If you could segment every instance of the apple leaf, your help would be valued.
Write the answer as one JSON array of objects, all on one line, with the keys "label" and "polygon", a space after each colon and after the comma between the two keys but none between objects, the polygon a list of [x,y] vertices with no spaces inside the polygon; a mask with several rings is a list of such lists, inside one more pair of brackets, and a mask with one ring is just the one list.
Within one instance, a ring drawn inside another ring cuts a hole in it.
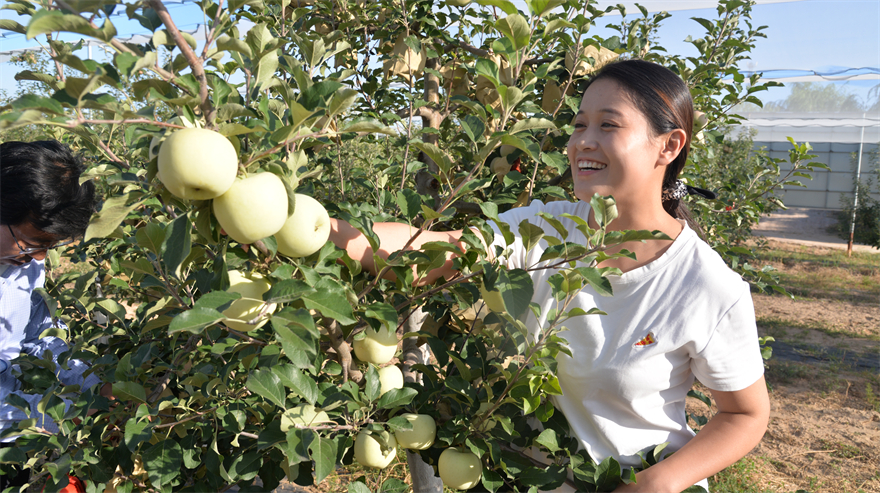
[{"label": "apple leaf", "polygon": [[343,286],[337,281],[328,277],[322,277],[320,281],[314,286],[315,292],[304,295],[303,299],[307,308],[320,311],[323,316],[331,318],[337,321],[343,325],[349,325],[357,322],[353,315],[353,310],[347,299]]},{"label": "apple leaf", "polygon": [[594,476],[594,480],[597,490],[602,491],[611,491],[619,485],[621,477],[621,468],[619,462],[612,457],[606,457],[601,463],[597,465]]},{"label": "apple leaf", "polygon": [[361,482],[357,481],[358,482],[353,482],[349,483],[347,493],[372,493],[368,486]]},{"label": "apple leaf", "polygon": [[309,461],[309,457],[308,452],[310,445],[317,437],[313,430],[305,429],[301,429],[293,427],[287,431],[287,457],[292,466],[301,462]]},{"label": "apple leaf", "polygon": [[112,392],[115,397],[123,401],[136,401],[140,403],[146,403],[146,393],[144,387],[136,382],[128,381],[124,381],[122,382],[114,382],[112,385]]},{"label": "apple leaf", "polygon": [[223,314],[216,310],[209,308],[197,307],[181,313],[174,317],[168,329],[170,333],[185,331],[196,334],[201,332],[204,328],[214,324],[224,319]]},{"label": "apple leaf", "polygon": [[500,474],[494,471],[487,468],[484,468],[482,476],[482,485],[489,491],[493,493],[497,491],[505,485],[504,481]]},{"label": "apple leaf", "polygon": [[560,450],[557,437],[555,430],[548,428],[543,431],[535,440],[535,442],[545,447],[551,452],[556,452]]},{"label": "apple leaf", "polygon": [[385,326],[390,331],[396,330],[398,322],[398,314],[394,307],[385,303],[374,303],[369,305],[365,311],[365,316],[377,320]]},{"label": "apple leaf", "polygon": [[308,446],[312,459],[315,463],[314,479],[316,483],[320,482],[335,470],[335,464],[337,452],[337,442],[334,440],[319,436]]},{"label": "apple leaf", "polygon": [[138,229],[135,236],[138,246],[153,253],[158,255],[161,250],[165,237],[165,225],[160,223],[150,222],[147,225]]},{"label": "apple leaf", "polygon": [[248,377],[246,384],[247,388],[282,408],[285,408],[286,395],[279,377],[269,369],[258,369],[251,373]]},{"label": "apple leaf", "polygon": [[122,195],[111,197],[105,201],[100,212],[92,217],[85,233],[84,242],[94,238],[103,238],[109,236],[132,211],[139,207],[142,203],[143,193],[138,191],[133,191]]},{"label": "apple leaf", "polygon": [[142,454],[143,465],[149,475],[150,479],[153,484],[169,484],[172,480],[178,476],[180,467],[182,462],[183,454],[180,444],[172,439],[164,439],[146,449]]},{"label": "apple leaf", "polygon": [[404,189],[397,192],[397,203],[405,217],[411,221],[421,212],[421,197],[414,191],[410,189]]},{"label": "apple leaf", "polygon": [[295,310],[287,309],[273,316],[271,323],[275,333],[275,337],[281,344],[286,356],[297,368],[308,369],[313,367],[313,361],[317,356],[317,341],[319,337],[314,321],[308,311],[304,309]]},{"label": "apple leaf", "polygon": [[379,396],[381,384],[377,369],[374,365],[370,365],[366,373],[366,383],[364,390],[366,397],[371,402],[376,400]]},{"label": "apple leaf", "polygon": [[577,270],[597,293],[603,296],[613,296],[612,287],[610,282],[604,274],[608,273],[608,268],[578,267]]},{"label": "apple leaf", "polygon": [[518,318],[526,311],[534,293],[534,289],[531,278],[526,270],[518,269],[513,269],[509,270],[503,270],[499,272],[498,278],[495,283],[495,287],[501,294],[506,309],[513,318]]},{"label": "apple leaf", "polygon": [[180,268],[183,261],[189,254],[191,250],[191,224],[188,214],[184,214],[173,220],[169,227],[165,228],[165,239],[162,245],[162,257],[166,264],[168,272],[173,273],[175,277],[181,278]]},{"label": "apple leaf", "polygon": [[236,293],[224,291],[212,291],[205,294],[195,302],[194,308],[204,308],[216,310],[221,312],[227,308],[234,301],[242,297],[240,293]]},{"label": "apple leaf", "polygon": [[394,389],[390,390],[381,396],[376,404],[378,409],[389,409],[394,407],[405,406],[409,404],[418,393],[417,389],[409,388],[402,388],[400,389]]},{"label": "apple leaf", "polygon": [[271,369],[280,379],[284,386],[290,389],[295,393],[303,398],[310,404],[314,405],[318,397],[319,393],[316,382],[308,377],[300,370],[292,365],[286,364],[275,366]]},{"label": "apple leaf", "polygon": [[263,296],[263,300],[268,303],[288,303],[299,299],[308,294],[315,294],[316,290],[301,280],[293,279],[287,279],[273,285]]}]

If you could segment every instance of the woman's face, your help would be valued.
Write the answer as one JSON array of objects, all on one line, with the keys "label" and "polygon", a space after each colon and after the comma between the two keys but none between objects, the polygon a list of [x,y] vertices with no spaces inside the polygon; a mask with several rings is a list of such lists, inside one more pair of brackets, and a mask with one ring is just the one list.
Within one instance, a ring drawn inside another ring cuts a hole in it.
[{"label": "woman's face", "polygon": [[589,86],[585,93],[574,124],[575,128],[568,144],[568,155],[572,171],[575,195],[581,200],[589,201],[595,192],[603,196],[612,195],[618,201],[637,203],[654,199],[659,202],[666,161],[662,152],[666,146],[664,136],[655,136],[646,118],[615,81],[607,79],[600,79]]}]

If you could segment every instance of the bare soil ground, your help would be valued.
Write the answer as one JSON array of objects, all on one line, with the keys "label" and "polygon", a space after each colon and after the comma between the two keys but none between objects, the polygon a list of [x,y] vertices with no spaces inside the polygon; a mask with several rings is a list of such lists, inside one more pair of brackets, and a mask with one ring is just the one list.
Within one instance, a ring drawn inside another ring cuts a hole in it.
[{"label": "bare soil ground", "polygon": [[[880,294],[877,290],[877,268],[851,280],[853,291],[840,296],[792,299],[781,295],[753,294],[760,336],[774,336],[774,355],[769,361],[766,376],[771,393],[771,418],[768,430],[759,446],[735,467],[747,475],[759,491],[790,492],[801,490],[818,493],[880,492],[880,343]],[[810,276],[841,277],[840,267],[835,265],[822,266],[786,265],[780,263],[774,266],[781,271],[802,270],[798,274],[803,278],[805,269],[812,269]],[[724,478],[715,478],[721,480],[712,491],[750,491],[749,487],[725,489]],[[807,245],[808,253],[822,255],[822,246]],[[702,404],[692,404],[690,408],[698,411]],[[880,268],[880,254],[876,254],[876,266]],[[801,296],[812,294],[806,288]]]}]

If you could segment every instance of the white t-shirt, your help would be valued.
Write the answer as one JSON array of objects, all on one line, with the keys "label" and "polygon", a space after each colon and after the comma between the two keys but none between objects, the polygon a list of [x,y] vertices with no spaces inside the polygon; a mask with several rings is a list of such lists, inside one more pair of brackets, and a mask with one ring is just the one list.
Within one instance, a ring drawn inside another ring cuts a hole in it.
[{"label": "white t-shirt", "polygon": [[[748,284],[727,266],[720,257],[685,224],[684,229],[664,254],[650,263],[618,276],[610,276],[614,296],[602,297],[587,285],[568,308],[598,308],[608,315],[586,315],[569,320],[561,336],[567,340],[573,357],[561,353],[558,359],[558,377],[564,394],[555,398],[554,405],[562,411],[582,445],[597,462],[611,455],[625,467],[640,466],[639,451],[649,451],[656,445],[668,441],[667,453],[680,449],[695,435],[686,423],[685,400],[695,378],[711,389],[722,391],[742,390],[757,381],[763,373],[753,306]],[[563,212],[586,219],[591,206],[585,202],[551,202],[546,205],[536,200],[527,207],[513,209],[499,216],[515,233],[523,219],[542,228],[547,236],[560,236],[537,212],[553,214],[570,232],[566,241],[587,244],[572,220],[559,217]],[[535,266],[548,244],[543,240],[527,254],[518,235],[505,262],[510,269]],[[547,279],[556,271],[547,269],[531,272],[534,288],[533,302],[540,304],[543,313],[556,306]],[[533,332],[546,325],[546,319],[537,320],[529,310],[527,324]],[[491,223],[496,230],[494,245],[507,246],[496,225]]]}]

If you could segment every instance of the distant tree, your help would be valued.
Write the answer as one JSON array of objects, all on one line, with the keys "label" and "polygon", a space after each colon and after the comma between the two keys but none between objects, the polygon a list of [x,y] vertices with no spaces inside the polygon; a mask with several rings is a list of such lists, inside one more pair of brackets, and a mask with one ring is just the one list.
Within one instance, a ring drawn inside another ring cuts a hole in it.
[{"label": "distant tree", "polygon": [[767,103],[764,107],[764,111],[793,112],[857,112],[866,111],[866,106],[857,95],[850,92],[846,88],[837,85],[814,82],[795,82],[790,85],[791,92],[786,99]]}]

